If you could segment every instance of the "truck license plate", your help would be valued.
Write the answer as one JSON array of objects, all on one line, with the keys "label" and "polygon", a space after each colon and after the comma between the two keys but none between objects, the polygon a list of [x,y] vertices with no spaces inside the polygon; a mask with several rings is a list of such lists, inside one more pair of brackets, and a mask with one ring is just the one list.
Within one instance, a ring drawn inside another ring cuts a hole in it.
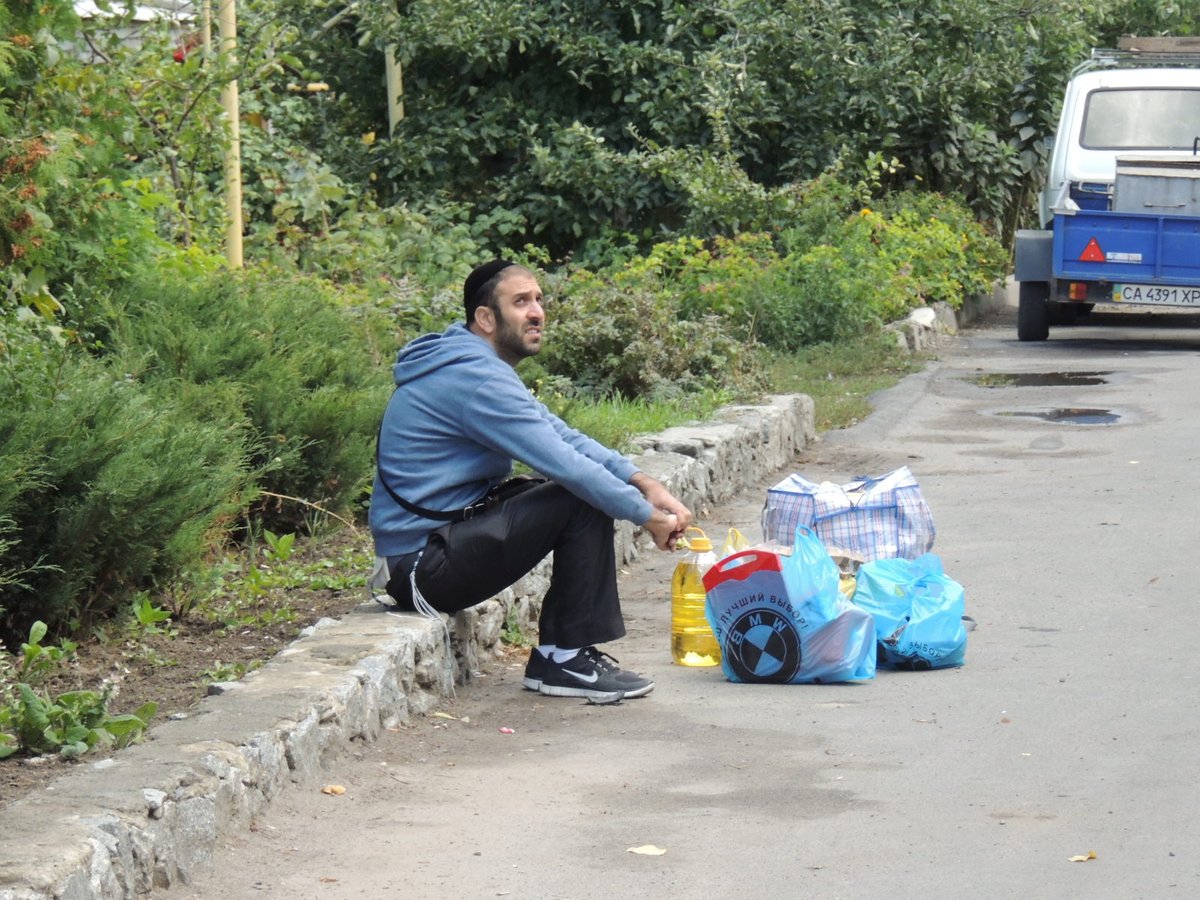
[{"label": "truck license plate", "polygon": [[1192,287],[1161,285],[1129,284],[1113,284],[1112,302],[1119,303],[1152,304],[1185,306],[1200,305],[1200,287]]}]

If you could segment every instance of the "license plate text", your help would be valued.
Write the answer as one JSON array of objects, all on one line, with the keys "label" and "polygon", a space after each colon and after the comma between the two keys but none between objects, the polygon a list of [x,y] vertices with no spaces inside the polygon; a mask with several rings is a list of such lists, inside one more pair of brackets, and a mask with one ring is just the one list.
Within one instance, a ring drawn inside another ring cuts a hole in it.
[{"label": "license plate text", "polygon": [[1200,305],[1200,287],[1190,287],[1155,285],[1117,284],[1113,286],[1112,301],[1117,302],[1175,305]]}]

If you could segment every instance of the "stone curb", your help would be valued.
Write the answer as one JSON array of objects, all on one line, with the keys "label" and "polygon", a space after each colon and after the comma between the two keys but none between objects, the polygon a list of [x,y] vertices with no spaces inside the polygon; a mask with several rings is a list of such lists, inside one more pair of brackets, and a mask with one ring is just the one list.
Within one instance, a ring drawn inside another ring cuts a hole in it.
[{"label": "stone curb", "polygon": [[942,301],[912,311],[907,318],[887,325],[884,329],[895,334],[900,349],[912,353],[927,351],[936,347],[939,335],[956,335],[960,328],[988,314],[1004,307],[1007,303],[1007,285],[1001,282],[996,285],[991,294],[968,297],[958,311]]},{"label": "stone curb", "polygon": [[[509,616],[531,630],[551,571],[549,560],[502,594],[446,622],[396,613],[369,601],[340,620],[322,619],[260,669],[237,682],[216,686],[190,716],[155,726],[149,740],[56,780],[44,793],[13,803],[5,812],[0,844],[0,900],[85,900],[141,897],[188,880],[212,867],[214,850],[225,837],[245,828],[288,786],[317,780],[324,760],[356,739],[372,741],[384,730],[428,710],[453,691],[454,680],[469,677],[476,660],[492,651]],[[813,401],[805,395],[775,396],[762,405],[725,408],[713,422],[675,428],[643,439],[633,458],[637,466],[663,482],[698,514],[784,466],[815,436]],[[623,521],[616,529],[617,558],[624,564],[651,545],[644,532]]]}]

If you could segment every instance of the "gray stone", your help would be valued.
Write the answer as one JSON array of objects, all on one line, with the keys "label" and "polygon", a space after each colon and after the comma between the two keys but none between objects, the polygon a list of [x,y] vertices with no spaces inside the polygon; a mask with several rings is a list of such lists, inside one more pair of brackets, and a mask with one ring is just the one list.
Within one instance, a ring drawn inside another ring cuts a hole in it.
[{"label": "gray stone", "polygon": [[958,331],[958,317],[951,306],[941,300],[930,305],[936,316],[934,324],[935,329],[942,334],[955,335]]},{"label": "gray stone", "polygon": [[163,805],[167,797],[166,793],[162,791],[154,789],[143,789],[143,795],[147,803],[148,813],[151,818],[158,819],[162,817]]}]

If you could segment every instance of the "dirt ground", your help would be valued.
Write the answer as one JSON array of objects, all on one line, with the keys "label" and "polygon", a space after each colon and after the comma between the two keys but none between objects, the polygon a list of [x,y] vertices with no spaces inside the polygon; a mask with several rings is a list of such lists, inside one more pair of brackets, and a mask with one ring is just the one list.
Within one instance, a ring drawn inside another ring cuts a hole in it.
[{"label": "dirt ground", "polygon": [[[79,638],[75,656],[42,688],[53,697],[70,690],[103,690],[106,685],[113,686],[108,708],[112,714],[130,713],[151,701],[158,705],[151,725],[193,708],[205,695],[214,672],[247,671],[271,658],[305,628],[323,617],[338,618],[364,601],[364,586],[343,589],[313,588],[303,584],[273,589],[238,610],[239,619],[258,619],[257,625],[232,627],[196,612],[158,625],[161,633],[132,628],[114,639]],[[78,764],[53,755],[33,757],[17,755],[0,761],[0,812],[11,802],[39,790]],[[362,534],[346,530],[326,539],[311,543],[289,560],[292,571],[320,569],[328,582],[338,576],[363,576],[365,571],[336,571],[350,559],[361,559],[369,540]],[[82,763],[87,765],[113,753],[97,748],[84,755]]]}]

